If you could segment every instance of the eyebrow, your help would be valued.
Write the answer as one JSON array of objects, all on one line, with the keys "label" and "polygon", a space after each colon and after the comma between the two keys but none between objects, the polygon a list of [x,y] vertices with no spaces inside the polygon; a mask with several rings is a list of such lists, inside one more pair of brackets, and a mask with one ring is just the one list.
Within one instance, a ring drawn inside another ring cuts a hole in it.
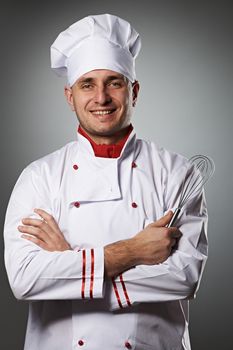
[{"label": "eyebrow", "polygon": [[78,81],[78,84],[84,83],[88,83],[93,81],[94,79],[90,77],[91,78],[83,78]]},{"label": "eyebrow", "polygon": [[[112,81],[115,80],[121,80],[125,81],[125,77],[122,75],[110,75],[112,76],[108,76],[106,80],[106,82]],[[81,78],[78,82],[78,84],[86,83],[90,83],[94,81],[96,79],[92,77],[88,77],[86,78]]]},{"label": "eyebrow", "polygon": [[124,80],[125,82],[125,79],[123,75],[117,76],[119,75],[115,76],[117,75],[111,75],[113,76],[109,76],[106,80],[108,82],[114,80]]}]

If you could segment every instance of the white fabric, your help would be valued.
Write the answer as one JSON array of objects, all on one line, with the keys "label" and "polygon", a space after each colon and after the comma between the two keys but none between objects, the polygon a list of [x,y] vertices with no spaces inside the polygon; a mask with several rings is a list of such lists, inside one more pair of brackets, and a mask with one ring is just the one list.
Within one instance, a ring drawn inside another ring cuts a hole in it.
[{"label": "white fabric", "polygon": [[[207,214],[203,195],[196,196],[188,202],[178,224],[183,234],[176,251],[162,264],[151,266],[142,265],[125,272],[113,281],[105,281],[103,275],[104,266],[103,247],[108,243],[132,237],[150,223],[159,218],[168,210],[176,207],[182,178],[188,166],[187,160],[181,156],[167,151],[150,142],[136,139],[136,135],[132,132],[119,158],[113,159],[95,157],[89,141],[79,134],[77,142],[71,142],[61,149],[29,165],[22,173],[12,193],[7,212],[5,226],[5,262],[12,290],[18,299],[30,301],[29,317],[26,337],[25,350],[39,350],[76,349],[82,346],[88,350],[110,349],[115,350],[124,349],[127,340],[135,350],[190,350],[188,330],[188,299],[193,298],[198,287],[207,255],[207,241],[206,236]],[[57,252],[47,252],[32,243],[21,239],[17,227],[22,218],[33,214],[33,208],[41,208],[50,212],[56,219],[62,232],[75,251]],[[93,291],[93,299],[90,299],[91,258],[90,253],[94,247],[95,265]],[[86,272],[85,299],[82,299],[82,284],[83,250],[86,250]],[[119,293],[120,303],[116,296],[115,287]],[[80,207],[73,206],[76,201],[80,202]],[[78,164],[78,171],[73,168],[74,164]],[[79,345],[78,340],[83,340],[84,345]],[[136,162],[137,167],[132,167],[132,161]],[[137,208],[132,207],[133,202],[137,203]]]},{"label": "white fabric", "polygon": [[132,82],[136,81],[135,64],[135,60],[140,50],[141,44],[138,33],[134,30],[128,22],[116,16],[107,14],[91,16],[86,17],[72,25],[60,34],[51,46],[51,66],[56,73],[60,75],[67,75],[69,85],[72,86],[79,77],[88,72],[97,69],[107,69],[115,71],[124,75]]}]

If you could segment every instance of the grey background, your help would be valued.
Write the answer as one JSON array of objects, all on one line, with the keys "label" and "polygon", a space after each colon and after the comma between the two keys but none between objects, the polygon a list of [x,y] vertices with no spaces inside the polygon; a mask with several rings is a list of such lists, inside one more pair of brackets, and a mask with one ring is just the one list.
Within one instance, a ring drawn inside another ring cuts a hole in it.
[{"label": "grey background", "polygon": [[[206,187],[210,221],[209,226],[209,258],[197,298],[191,302],[190,327],[193,350],[219,350],[230,349],[232,340],[232,253],[233,236],[231,230],[233,199],[232,170],[232,157],[233,143],[231,135],[233,130],[232,108],[233,104],[233,75],[232,71],[233,53],[233,17],[232,2],[222,1],[135,1],[125,0],[121,2],[105,1],[18,1],[14,0],[1,3],[1,143],[1,229],[3,224],[6,207],[13,185],[23,168],[32,161],[60,147],[68,141],[75,139],[76,120],[75,115],[70,112],[63,97],[63,88],[64,82],[55,76],[49,67],[49,47],[59,32],[75,21],[89,14],[112,13],[129,20],[141,34],[143,47],[137,62],[137,73],[141,88],[138,104],[133,120],[138,136],[153,140],[169,149],[174,150],[189,157],[194,154],[201,153],[210,155],[216,163],[216,172],[213,180]],[[26,303],[16,301],[9,288],[3,262],[3,244],[1,236],[0,273],[0,349],[22,349],[26,323],[27,307]]]}]

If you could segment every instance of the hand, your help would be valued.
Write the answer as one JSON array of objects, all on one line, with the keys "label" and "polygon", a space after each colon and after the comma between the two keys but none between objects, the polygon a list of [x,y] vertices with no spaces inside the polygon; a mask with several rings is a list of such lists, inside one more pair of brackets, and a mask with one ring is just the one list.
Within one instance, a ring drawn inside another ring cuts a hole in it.
[{"label": "hand", "polygon": [[170,256],[172,248],[173,248],[182,234],[177,228],[173,227],[167,228],[166,226],[170,221],[173,215],[171,211],[157,221],[149,225],[143,230],[130,239],[124,240],[107,245],[104,249],[105,265],[105,272],[108,277],[112,277],[118,275],[124,271],[141,264],[150,265],[158,264],[163,262]]},{"label": "hand", "polygon": [[136,264],[141,264],[152,265],[161,263],[165,261],[170,255],[173,247],[176,245],[177,241],[182,235],[180,231],[175,227],[166,227],[169,223],[173,215],[173,211],[169,211],[168,213],[157,221],[148,225],[145,229],[138,233],[133,239],[133,244],[135,252],[139,251],[138,252],[136,260]]},{"label": "hand", "polygon": [[34,243],[39,246],[43,249],[49,251],[60,251],[71,250],[69,243],[65,239],[56,222],[53,217],[45,211],[41,209],[35,209],[34,212],[38,214],[42,219],[36,219],[28,218],[22,219],[22,223],[26,226],[18,226],[18,230],[24,234],[21,237]]}]

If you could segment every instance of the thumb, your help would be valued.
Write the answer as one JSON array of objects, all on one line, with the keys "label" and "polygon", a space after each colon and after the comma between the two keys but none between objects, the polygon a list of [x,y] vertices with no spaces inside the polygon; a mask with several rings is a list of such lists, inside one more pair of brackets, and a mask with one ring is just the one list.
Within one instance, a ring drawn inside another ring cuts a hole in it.
[{"label": "thumb", "polygon": [[169,212],[158,220],[153,223],[153,226],[158,227],[166,227],[164,226],[168,225],[172,218],[173,214],[174,213],[170,210]]}]

